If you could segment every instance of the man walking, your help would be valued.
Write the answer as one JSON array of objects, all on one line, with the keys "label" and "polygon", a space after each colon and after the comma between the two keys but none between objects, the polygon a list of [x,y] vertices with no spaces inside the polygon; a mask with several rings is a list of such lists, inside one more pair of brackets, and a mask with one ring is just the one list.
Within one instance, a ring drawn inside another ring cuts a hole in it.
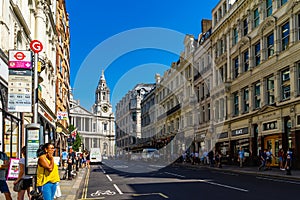
[{"label": "man walking", "polygon": [[6,200],[12,200],[12,199],[6,180],[6,171],[8,167],[9,163],[7,155],[3,152],[0,151],[0,189],[1,193],[4,193],[5,197]]},{"label": "man walking", "polygon": [[240,167],[243,167],[244,155],[244,151],[242,147],[240,147],[240,151],[238,152],[239,156],[239,159]]}]

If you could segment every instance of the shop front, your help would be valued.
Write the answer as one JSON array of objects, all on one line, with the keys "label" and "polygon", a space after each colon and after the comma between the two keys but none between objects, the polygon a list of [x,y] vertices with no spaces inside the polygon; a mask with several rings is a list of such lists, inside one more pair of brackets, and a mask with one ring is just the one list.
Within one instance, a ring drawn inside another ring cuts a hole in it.
[{"label": "shop front", "polygon": [[0,140],[1,138],[0,145],[0,150],[6,153],[8,157],[15,158],[20,156],[18,152],[19,152],[21,143],[22,123],[20,117],[7,112],[7,97],[8,93],[7,89],[4,84],[3,85],[0,81]]}]

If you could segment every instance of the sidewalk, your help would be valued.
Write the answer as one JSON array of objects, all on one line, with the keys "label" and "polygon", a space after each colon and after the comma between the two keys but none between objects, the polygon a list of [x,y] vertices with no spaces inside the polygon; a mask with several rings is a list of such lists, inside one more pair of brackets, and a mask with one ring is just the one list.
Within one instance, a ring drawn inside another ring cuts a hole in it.
[{"label": "sidewalk", "polygon": [[276,167],[272,168],[272,170],[262,171],[264,170],[259,171],[257,166],[253,166],[251,167],[247,166],[240,168],[239,166],[231,165],[222,165],[222,168],[212,167],[207,166],[209,165],[201,165],[203,164],[197,165],[193,165],[190,163],[175,163],[175,165],[187,167],[196,168],[205,168],[213,170],[223,171],[227,172],[243,174],[247,174],[265,177],[276,178],[291,180],[300,181],[300,170],[293,170],[292,168],[291,175],[286,175],[286,171],[283,171]]},{"label": "sidewalk", "polygon": [[[56,199],[59,200],[77,200],[76,196],[78,195],[80,185],[84,183],[84,180],[86,175],[87,169],[85,168],[80,168],[78,173],[75,179],[71,180],[62,180],[60,181],[60,185],[62,196]],[[9,180],[7,181],[11,194],[13,200],[17,199],[17,192],[14,192],[13,189],[13,184],[14,180]],[[65,171],[60,168],[59,169],[60,171],[60,177],[62,177]],[[26,194],[25,195],[25,200],[29,200]]]}]

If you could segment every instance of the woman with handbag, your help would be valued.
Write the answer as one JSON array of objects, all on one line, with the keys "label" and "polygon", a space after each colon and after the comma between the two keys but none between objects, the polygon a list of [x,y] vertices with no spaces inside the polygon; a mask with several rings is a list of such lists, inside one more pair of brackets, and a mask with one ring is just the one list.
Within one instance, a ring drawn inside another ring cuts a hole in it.
[{"label": "woman with handbag", "polygon": [[39,190],[43,195],[44,200],[53,200],[55,195],[57,184],[60,180],[59,174],[58,167],[54,162],[54,160],[53,155],[55,150],[54,145],[50,143],[46,143],[43,147],[43,151],[41,154],[38,159],[37,178],[37,186]]},{"label": "woman with handbag", "polygon": [[32,184],[32,177],[27,175],[25,175],[25,164],[26,150],[26,146],[25,146],[21,149],[21,153],[22,157],[19,161],[19,172],[18,177],[14,182],[14,191],[18,192],[18,196],[17,199],[20,200],[24,200],[24,196],[26,191],[27,191],[28,199],[30,199],[30,187]]}]

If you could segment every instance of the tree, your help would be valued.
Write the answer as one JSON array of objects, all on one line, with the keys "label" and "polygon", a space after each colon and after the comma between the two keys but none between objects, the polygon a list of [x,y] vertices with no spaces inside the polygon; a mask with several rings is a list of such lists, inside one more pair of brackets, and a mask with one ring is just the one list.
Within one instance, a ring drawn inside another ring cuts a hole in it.
[{"label": "tree", "polygon": [[[73,143],[72,141],[69,146],[72,145],[72,149],[75,151],[79,151],[79,149],[81,146],[82,138],[81,140],[80,133],[77,131],[76,137]],[[69,125],[68,129],[69,131],[69,138],[72,138],[71,134],[76,128],[75,129],[74,125]]]}]

